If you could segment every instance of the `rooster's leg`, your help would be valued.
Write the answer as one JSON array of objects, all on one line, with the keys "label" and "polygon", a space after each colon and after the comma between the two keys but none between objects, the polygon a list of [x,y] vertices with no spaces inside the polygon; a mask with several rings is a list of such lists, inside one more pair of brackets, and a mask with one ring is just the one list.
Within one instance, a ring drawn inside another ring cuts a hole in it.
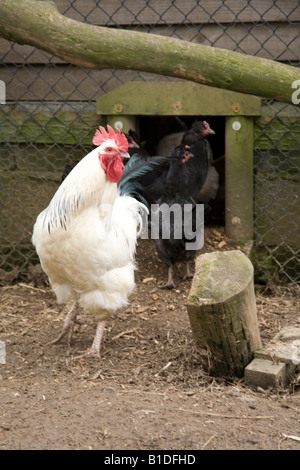
[{"label": "rooster's leg", "polygon": [[186,272],[183,279],[185,280],[193,277],[193,274],[190,267],[190,263],[188,260],[186,263]]},{"label": "rooster's leg", "polygon": [[102,338],[106,323],[106,319],[105,321],[102,321],[98,322],[97,328],[91,348],[89,350],[78,356],[76,356],[76,359],[86,357],[100,357],[100,351]]},{"label": "rooster's leg", "polygon": [[70,345],[71,339],[73,333],[75,321],[78,313],[79,309],[78,303],[75,301],[66,316],[64,321],[64,325],[62,331],[58,337],[52,341],[47,344],[55,344],[59,342],[64,336],[68,335],[68,345]]},{"label": "rooster's leg", "polygon": [[159,287],[161,288],[166,288],[170,289],[175,288],[175,285],[173,279],[173,267],[172,265],[168,267],[168,279],[166,284],[162,286]]}]

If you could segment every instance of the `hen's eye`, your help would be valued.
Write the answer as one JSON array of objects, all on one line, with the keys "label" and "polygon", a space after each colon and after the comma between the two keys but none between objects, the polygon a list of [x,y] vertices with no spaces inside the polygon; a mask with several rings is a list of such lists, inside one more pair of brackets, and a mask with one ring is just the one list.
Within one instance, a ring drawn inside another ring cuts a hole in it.
[{"label": "hen's eye", "polygon": [[112,148],[107,148],[108,153],[109,152],[112,152]]}]

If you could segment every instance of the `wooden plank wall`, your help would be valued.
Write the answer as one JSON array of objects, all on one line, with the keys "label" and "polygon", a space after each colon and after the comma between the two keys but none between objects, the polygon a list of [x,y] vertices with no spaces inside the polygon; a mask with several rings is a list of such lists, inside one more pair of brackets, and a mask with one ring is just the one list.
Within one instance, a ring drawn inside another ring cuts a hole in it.
[{"label": "wooden plank wall", "polygon": [[[147,2],[138,0],[102,0],[97,4],[95,0],[77,0],[72,7],[69,0],[54,0],[61,13],[73,19],[97,25],[127,28],[135,30],[170,36],[199,43],[223,48],[298,65],[300,53],[300,4],[298,0],[279,0],[275,2],[270,0],[193,0],[181,1],[153,0]],[[105,93],[130,80],[141,79],[159,79],[159,77],[134,71],[88,70],[66,64],[62,61],[32,47],[14,44],[0,38],[0,54],[2,61],[0,68],[0,79],[6,83],[7,101],[21,100],[30,101],[48,100],[53,101],[76,101],[95,100],[96,96]]]}]

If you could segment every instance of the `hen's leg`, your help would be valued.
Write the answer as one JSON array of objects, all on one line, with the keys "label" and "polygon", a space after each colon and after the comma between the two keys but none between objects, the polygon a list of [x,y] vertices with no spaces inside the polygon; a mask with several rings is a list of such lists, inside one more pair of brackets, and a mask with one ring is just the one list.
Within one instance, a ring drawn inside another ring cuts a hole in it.
[{"label": "hen's leg", "polygon": [[98,323],[96,331],[92,345],[90,349],[84,353],[78,356],[76,356],[76,359],[86,357],[100,357],[100,351],[102,338],[104,331],[106,323],[106,320],[98,322]]},{"label": "hen's leg", "polygon": [[190,267],[190,263],[188,260],[186,263],[186,272],[183,278],[185,280],[193,277],[193,274]]},{"label": "hen's leg", "polygon": [[176,287],[175,286],[173,279],[173,267],[172,265],[168,267],[168,278],[167,283],[162,286],[159,287],[161,288],[167,288],[171,289]]},{"label": "hen's leg", "polygon": [[58,337],[52,341],[47,344],[55,344],[59,342],[64,336],[68,335],[68,340],[67,338],[68,345],[70,345],[71,339],[73,332],[76,318],[78,314],[79,310],[79,306],[77,302],[76,300],[72,305],[71,308],[67,314],[64,321],[64,325],[62,331]]}]

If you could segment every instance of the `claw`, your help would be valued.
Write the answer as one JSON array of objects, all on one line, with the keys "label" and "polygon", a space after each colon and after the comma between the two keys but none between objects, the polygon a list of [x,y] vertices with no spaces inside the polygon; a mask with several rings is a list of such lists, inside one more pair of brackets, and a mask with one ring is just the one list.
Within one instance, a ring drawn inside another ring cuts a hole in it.
[{"label": "claw", "polygon": [[102,338],[106,323],[106,320],[98,323],[94,339],[91,348],[85,352],[80,355],[77,356],[73,359],[88,358],[94,357],[98,358],[100,357],[100,353],[101,343]]},{"label": "claw", "polygon": [[100,358],[100,352],[97,351],[91,348],[91,349],[88,350],[74,357],[75,360],[83,358],[89,358],[93,357]]},{"label": "claw", "polygon": [[63,337],[67,335],[68,336],[67,343],[69,347],[71,345],[70,344],[73,332],[77,314],[78,314],[79,308],[77,302],[74,302],[71,308],[67,314],[64,321],[64,326],[60,334],[57,338],[53,340],[46,344],[57,344]]},{"label": "claw", "polygon": [[172,289],[176,287],[173,281],[169,282],[167,282],[167,283],[161,286],[157,286],[161,289]]}]

